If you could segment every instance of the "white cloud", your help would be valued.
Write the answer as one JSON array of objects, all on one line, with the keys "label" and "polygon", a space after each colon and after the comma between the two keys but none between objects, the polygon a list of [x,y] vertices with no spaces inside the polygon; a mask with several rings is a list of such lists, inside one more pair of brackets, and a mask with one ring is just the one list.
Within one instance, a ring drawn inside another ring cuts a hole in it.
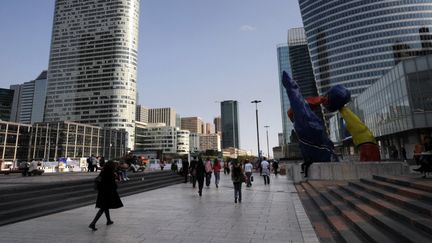
[{"label": "white cloud", "polygon": [[240,27],[240,30],[243,31],[247,32],[250,31],[254,31],[256,28],[250,25],[244,25]]}]

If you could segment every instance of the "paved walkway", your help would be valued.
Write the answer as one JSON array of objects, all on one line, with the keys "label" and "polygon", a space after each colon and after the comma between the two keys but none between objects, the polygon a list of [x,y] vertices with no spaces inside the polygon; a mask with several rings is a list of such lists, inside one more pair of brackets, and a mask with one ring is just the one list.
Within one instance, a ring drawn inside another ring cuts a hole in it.
[{"label": "paved walkway", "polygon": [[229,176],[221,175],[221,184],[218,189],[212,184],[210,188],[204,188],[202,198],[198,196],[197,190],[192,188],[191,184],[181,184],[130,196],[122,198],[125,207],[111,211],[112,219],[115,223],[109,227],[105,225],[106,220],[103,215],[97,225],[98,231],[93,232],[86,228],[96,212],[95,206],[89,206],[0,227],[0,242],[123,242],[185,242],[189,243],[200,242],[224,242],[228,243],[243,242],[255,243],[304,242],[318,243],[319,242],[302,206],[294,187],[284,176],[271,177],[271,186],[264,186],[261,178],[255,174],[255,181],[252,188],[243,187],[243,203],[234,205],[233,187]]}]

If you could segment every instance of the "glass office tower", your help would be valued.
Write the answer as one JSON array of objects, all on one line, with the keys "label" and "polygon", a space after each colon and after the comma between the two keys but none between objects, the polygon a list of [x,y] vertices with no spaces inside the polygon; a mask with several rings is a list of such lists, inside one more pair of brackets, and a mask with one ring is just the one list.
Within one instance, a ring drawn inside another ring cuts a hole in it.
[{"label": "glass office tower", "polygon": [[283,140],[285,145],[291,142],[290,137],[291,133],[294,129],[293,124],[289,119],[287,115],[287,111],[288,111],[290,107],[290,103],[286,92],[282,84],[282,72],[285,71],[292,77],[289,55],[289,49],[287,44],[281,44],[277,46],[278,71],[279,73],[279,84],[280,90],[281,110],[282,122]]},{"label": "glass office tower", "polygon": [[319,94],[325,93],[331,86],[339,84],[343,85],[351,91],[354,97],[361,93],[399,62],[409,57],[425,55],[432,53],[432,37],[431,33],[432,23],[432,1],[428,0],[395,1],[369,0],[324,1],[320,0],[299,0],[299,3],[315,77]]},{"label": "glass office tower", "polygon": [[233,100],[229,100],[221,102],[221,116],[222,138],[222,149],[232,147],[239,148],[239,137],[238,114],[238,105],[237,101]]}]

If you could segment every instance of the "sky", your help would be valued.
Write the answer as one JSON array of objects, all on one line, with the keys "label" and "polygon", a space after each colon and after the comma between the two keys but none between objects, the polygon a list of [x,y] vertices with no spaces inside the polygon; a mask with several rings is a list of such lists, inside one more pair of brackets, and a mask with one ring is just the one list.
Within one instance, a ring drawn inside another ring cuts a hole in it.
[{"label": "sky", "polygon": [[[276,46],[287,41],[287,29],[303,26],[297,0],[141,0],[139,32],[138,86],[139,104],[150,108],[173,107],[182,117],[199,116],[206,122],[213,122],[213,118],[220,115],[220,100],[238,100],[239,107],[240,147],[257,155],[257,140],[255,116],[255,105],[250,102],[256,99],[263,101],[258,106],[259,118],[260,148],[267,155],[266,130],[263,126],[270,126],[268,130],[270,153],[273,147],[278,145],[278,134],[282,129]],[[9,88],[9,84],[16,84],[32,80],[48,67],[50,42],[55,0],[0,0],[0,7],[0,88]]]}]

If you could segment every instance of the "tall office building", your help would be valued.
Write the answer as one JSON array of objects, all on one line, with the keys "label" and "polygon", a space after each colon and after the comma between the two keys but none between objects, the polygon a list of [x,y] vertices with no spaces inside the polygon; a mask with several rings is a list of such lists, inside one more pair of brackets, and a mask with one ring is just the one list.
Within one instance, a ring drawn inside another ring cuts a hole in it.
[{"label": "tall office building", "polygon": [[221,117],[219,116],[215,118],[214,117],[214,121],[215,133],[221,133]]},{"label": "tall office building", "polygon": [[[314,77],[312,66],[310,59],[304,28],[293,28],[288,30],[288,39],[289,57],[291,69],[292,78],[297,81],[302,95],[303,97],[318,96],[316,83]],[[323,119],[322,110],[319,108],[314,110],[315,114],[321,119]]]},{"label": "tall office building", "polygon": [[211,123],[206,123],[205,126],[205,134],[214,134],[215,132],[214,125]]},{"label": "tall office building", "polygon": [[325,1],[299,0],[299,3],[315,77],[319,94],[323,94],[334,85],[341,84],[350,90],[354,98],[386,73],[397,63],[406,58],[419,55],[424,55],[432,52],[432,36],[430,32],[432,27],[432,1],[417,0],[405,1],[376,1],[370,0],[356,1],[352,0],[344,1]]},{"label": "tall office building", "polygon": [[175,109],[171,108],[152,108],[148,110],[148,123],[165,123],[167,127],[168,126],[172,127],[176,127],[176,113]]},{"label": "tall office building", "polygon": [[148,109],[141,105],[137,105],[136,108],[136,116],[135,121],[146,123],[150,122],[149,121],[149,109]]},{"label": "tall office building", "polygon": [[239,129],[238,122],[239,124],[238,115],[238,102],[234,100],[229,100],[221,102],[221,116],[222,138],[222,149],[228,148],[230,147],[239,148]]},{"label": "tall office building", "polygon": [[289,119],[287,115],[287,111],[288,111],[290,107],[290,103],[284,87],[282,84],[282,73],[283,71],[287,72],[290,76],[292,76],[290,60],[289,55],[289,48],[287,44],[281,44],[277,46],[278,71],[279,73],[279,81],[280,93],[281,107],[282,127],[284,144],[290,143],[290,136],[293,129],[294,131],[293,123]]},{"label": "tall office building", "polygon": [[113,128],[124,129],[129,133],[128,147],[133,149],[134,141],[134,126],[136,103],[137,64],[139,8],[140,0],[56,0],[52,34],[50,56],[48,72],[48,89],[44,121],[52,121],[67,120]]},{"label": "tall office building", "polygon": [[47,90],[47,71],[42,71],[40,75],[34,80],[24,83],[20,85],[11,85],[10,88],[14,90],[14,94],[11,115],[11,121],[23,123],[28,124],[32,124],[36,122],[42,122],[45,109],[45,105]]},{"label": "tall office building", "polygon": [[203,125],[204,123],[200,117],[184,117],[182,118],[181,119],[181,129],[184,130],[188,130],[192,133],[199,134],[203,134],[205,129],[203,131]]}]

